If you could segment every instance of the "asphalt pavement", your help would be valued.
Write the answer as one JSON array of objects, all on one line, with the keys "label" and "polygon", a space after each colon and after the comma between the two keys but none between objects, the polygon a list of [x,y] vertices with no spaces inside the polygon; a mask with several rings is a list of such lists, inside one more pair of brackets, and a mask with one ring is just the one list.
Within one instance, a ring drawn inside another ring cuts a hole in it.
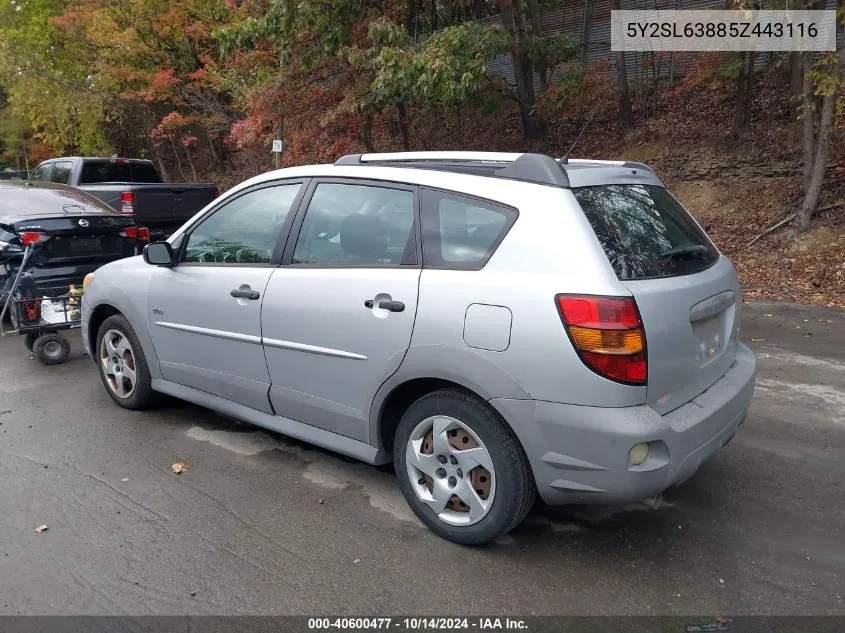
[{"label": "asphalt pavement", "polygon": [[[405,506],[390,468],[375,468],[227,419],[192,405],[172,401],[152,412],[128,412],[112,404],[75,335],[73,357],[64,365],[46,368],[30,357],[18,336],[0,341],[0,614],[274,614],[480,614],[732,615],[845,614],[845,313],[812,308],[756,303],[746,305],[743,336],[759,353],[759,380],[750,416],[734,441],[687,483],[666,493],[661,509],[627,508],[608,516],[538,507],[523,526],[487,548],[465,548],[442,541],[420,525]],[[188,472],[174,474],[170,466],[184,461]]]}]

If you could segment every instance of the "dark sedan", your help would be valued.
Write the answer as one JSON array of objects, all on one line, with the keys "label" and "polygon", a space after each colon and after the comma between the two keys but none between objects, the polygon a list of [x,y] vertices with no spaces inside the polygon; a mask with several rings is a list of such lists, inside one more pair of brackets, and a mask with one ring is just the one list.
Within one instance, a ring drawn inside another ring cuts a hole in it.
[{"label": "dark sedan", "polygon": [[86,274],[109,262],[135,254],[142,241],[148,238],[148,230],[137,227],[134,217],[122,215],[90,194],[69,186],[52,183],[24,181],[0,181],[0,306],[10,290],[23,261],[24,252],[27,246],[33,247],[25,272],[27,290],[43,297],[64,293],[72,283],[80,286]]}]

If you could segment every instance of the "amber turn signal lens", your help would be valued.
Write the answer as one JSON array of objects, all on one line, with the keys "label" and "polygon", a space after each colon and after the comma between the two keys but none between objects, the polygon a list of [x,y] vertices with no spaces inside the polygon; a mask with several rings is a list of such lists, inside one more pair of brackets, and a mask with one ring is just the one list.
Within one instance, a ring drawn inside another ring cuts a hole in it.
[{"label": "amber turn signal lens", "polygon": [[569,330],[578,350],[604,354],[634,354],[642,352],[644,347],[642,327],[628,330],[601,330],[576,326],[570,326]]}]

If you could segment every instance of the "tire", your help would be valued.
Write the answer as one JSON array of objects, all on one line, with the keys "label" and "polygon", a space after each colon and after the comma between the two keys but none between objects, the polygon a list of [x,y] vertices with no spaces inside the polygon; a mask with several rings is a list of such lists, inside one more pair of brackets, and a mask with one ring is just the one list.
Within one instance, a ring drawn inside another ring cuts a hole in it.
[{"label": "tire", "polygon": [[[510,531],[522,522],[536,500],[537,490],[526,455],[511,429],[487,404],[464,392],[448,389],[428,394],[415,401],[403,414],[396,431],[393,450],[398,484],[408,504],[419,519],[431,530],[446,540],[465,545],[485,544]],[[486,453],[464,454],[463,446],[486,449]],[[460,492],[470,500],[468,504],[455,493]],[[441,512],[444,497],[452,494]],[[492,472],[484,467],[481,463],[492,466]]]},{"label": "tire", "polygon": [[92,355],[106,391],[115,403],[124,408],[132,410],[141,410],[149,407],[156,402],[157,396],[151,387],[151,377],[146,359],[134,329],[123,315],[118,314],[108,317],[99,328]]},{"label": "tire", "polygon": [[35,342],[38,337],[35,333],[28,333],[24,335],[24,342],[26,347],[28,351],[32,352],[34,350],[34,346]]},{"label": "tire", "polygon": [[49,333],[36,337],[33,342],[32,350],[38,361],[47,366],[60,364],[66,361],[70,353],[70,345],[67,339],[56,333]]}]

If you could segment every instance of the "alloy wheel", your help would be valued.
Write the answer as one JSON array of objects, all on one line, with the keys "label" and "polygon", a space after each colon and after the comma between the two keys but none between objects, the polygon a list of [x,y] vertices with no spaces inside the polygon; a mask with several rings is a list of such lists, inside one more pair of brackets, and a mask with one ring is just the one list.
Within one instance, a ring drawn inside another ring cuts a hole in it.
[{"label": "alloy wheel", "polygon": [[136,384],[136,371],[135,356],[128,338],[121,332],[111,328],[104,335],[101,340],[99,353],[102,369],[108,385],[114,394],[120,398],[129,398],[135,390]]}]

